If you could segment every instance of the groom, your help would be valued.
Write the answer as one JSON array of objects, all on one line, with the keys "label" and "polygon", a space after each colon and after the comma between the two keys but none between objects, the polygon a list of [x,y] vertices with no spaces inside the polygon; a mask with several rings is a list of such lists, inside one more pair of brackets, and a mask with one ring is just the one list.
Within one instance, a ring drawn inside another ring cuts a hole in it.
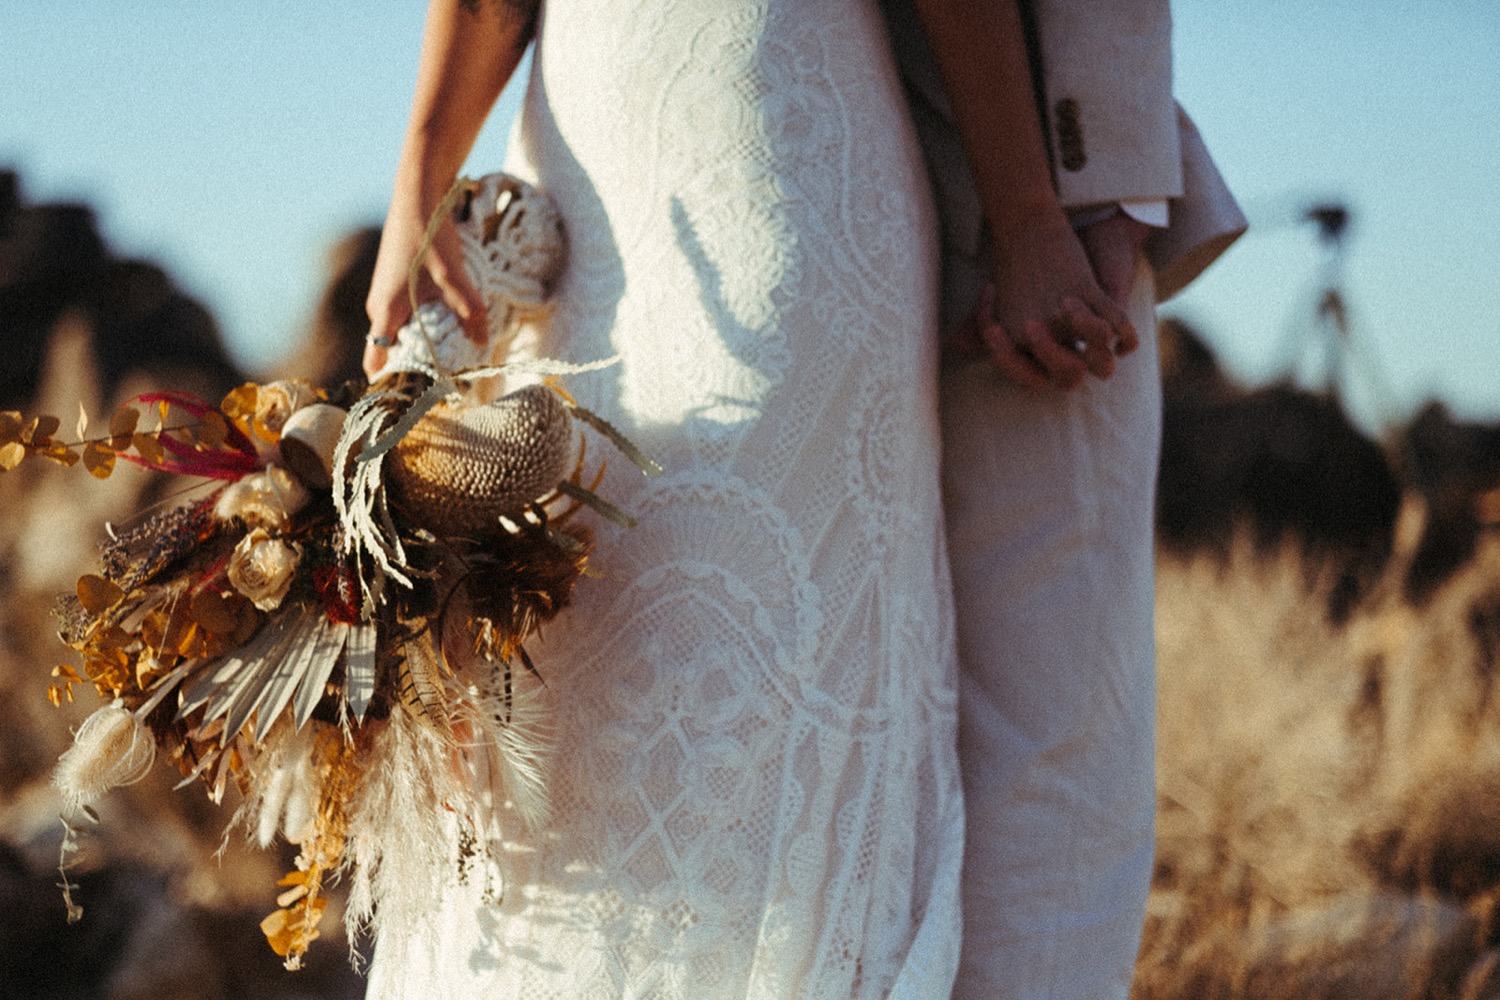
[{"label": "groom", "polygon": [[[1055,183],[1102,289],[1127,311],[1142,343],[1106,380],[1089,379],[1071,391],[1011,385],[988,359],[949,358],[941,384],[945,511],[958,617],[960,748],[967,813],[962,960],[954,998],[1125,999],[1137,952],[1153,857],[1154,776],[1153,507],[1161,418],[1154,307],[1209,265],[1245,228],[1244,219],[1171,91],[1170,15],[1167,0],[1030,0],[1023,9]],[[955,330],[969,318],[995,272],[980,204],[951,109],[910,0],[883,0],[897,58],[932,177],[942,236],[943,330]]]}]

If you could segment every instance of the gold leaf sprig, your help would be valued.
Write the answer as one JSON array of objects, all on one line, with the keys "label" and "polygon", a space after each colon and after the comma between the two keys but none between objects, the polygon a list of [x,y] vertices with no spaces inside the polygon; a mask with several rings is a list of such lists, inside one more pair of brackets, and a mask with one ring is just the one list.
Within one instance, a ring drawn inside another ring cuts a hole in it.
[{"label": "gold leaf sprig", "polygon": [[166,438],[197,451],[212,451],[223,447],[229,435],[229,425],[222,414],[210,410],[202,415],[168,423],[171,405],[163,399],[156,407],[159,415],[155,430],[140,430],[141,409],[129,404],[120,407],[111,416],[106,434],[88,437],[88,415],[81,404],[75,440],[70,442],[57,439],[61,421],[54,415],[40,415],[28,419],[18,411],[0,411],[0,472],[11,471],[31,457],[45,458],[67,468],[80,463],[95,478],[106,479],[112,474],[118,457],[133,452],[134,459],[147,466],[160,467],[168,459],[162,441]]}]

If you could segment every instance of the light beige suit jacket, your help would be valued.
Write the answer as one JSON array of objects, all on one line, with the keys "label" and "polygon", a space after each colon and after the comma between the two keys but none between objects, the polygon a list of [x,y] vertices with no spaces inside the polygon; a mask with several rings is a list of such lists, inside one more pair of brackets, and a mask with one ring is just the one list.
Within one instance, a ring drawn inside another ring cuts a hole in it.
[{"label": "light beige suit jacket", "polygon": [[[1145,250],[1155,270],[1159,300],[1171,297],[1218,257],[1246,229],[1246,220],[1213,163],[1195,126],[1172,98],[1170,15],[1167,0],[1023,0],[1029,19],[1033,55],[1057,189],[1065,208],[1132,199],[1169,199],[1169,226],[1152,234]],[[911,0],[883,0],[900,71],[912,96],[910,103],[927,156],[941,218],[945,257],[982,258],[987,252],[982,211],[947,97]]]}]

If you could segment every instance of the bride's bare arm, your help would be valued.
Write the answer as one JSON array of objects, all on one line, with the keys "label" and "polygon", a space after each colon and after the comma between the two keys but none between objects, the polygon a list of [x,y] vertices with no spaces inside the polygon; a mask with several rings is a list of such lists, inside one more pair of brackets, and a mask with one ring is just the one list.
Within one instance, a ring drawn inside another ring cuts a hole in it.
[{"label": "bride's bare arm", "polygon": [[1029,66],[1018,0],[917,0],[917,7],[946,86],[993,239],[996,273],[974,325],[999,370],[1014,381],[1030,388],[1075,388],[1089,372],[1102,379],[1113,373],[1115,354],[1134,349],[1138,337],[1123,309],[1100,288],[1082,244],[1073,231],[1054,191]]},{"label": "bride's bare arm", "polygon": [[[497,98],[517,66],[534,29],[538,0],[430,0],[412,108],[366,307],[371,321],[371,335],[392,336],[411,315],[406,283],[408,268],[420,247],[427,221],[461,168]],[[439,232],[426,262],[426,276],[418,294],[423,300],[441,297],[460,318],[469,337],[482,341],[488,334],[482,299],[465,274],[457,236],[450,223]],[[363,364],[368,374],[385,363],[386,349],[367,343]]]}]

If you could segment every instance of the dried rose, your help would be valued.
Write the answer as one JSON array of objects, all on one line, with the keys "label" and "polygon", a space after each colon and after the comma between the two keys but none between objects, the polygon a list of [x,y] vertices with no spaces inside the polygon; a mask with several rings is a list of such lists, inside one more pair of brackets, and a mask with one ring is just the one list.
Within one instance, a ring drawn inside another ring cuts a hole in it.
[{"label": "dried rose", "polygon": [[271,536],[264,528],[255,528],[243,538],[232,553],[227,572],[229,582],[241,594],[250,600],[262,611],[272,611],[278,607],[290,588],[301,555],[299,546]]},{"label": "dried rose", "polygon": [[318,401],[316,389],[307,381],[300,379],[278,380],[258,387],[253,425],[257,434],[271,440],[278,438],[288,418],[298,410]]},{"label": "dried rose", "polygon": [[222,520],[239,519],[251,528],[260,527],[275,530],[283,529],[291,519],[310,499],[309,489],[286,469],[273,465],[244,477],[227,487],[220,496],[215,507],[215,515]]}]

